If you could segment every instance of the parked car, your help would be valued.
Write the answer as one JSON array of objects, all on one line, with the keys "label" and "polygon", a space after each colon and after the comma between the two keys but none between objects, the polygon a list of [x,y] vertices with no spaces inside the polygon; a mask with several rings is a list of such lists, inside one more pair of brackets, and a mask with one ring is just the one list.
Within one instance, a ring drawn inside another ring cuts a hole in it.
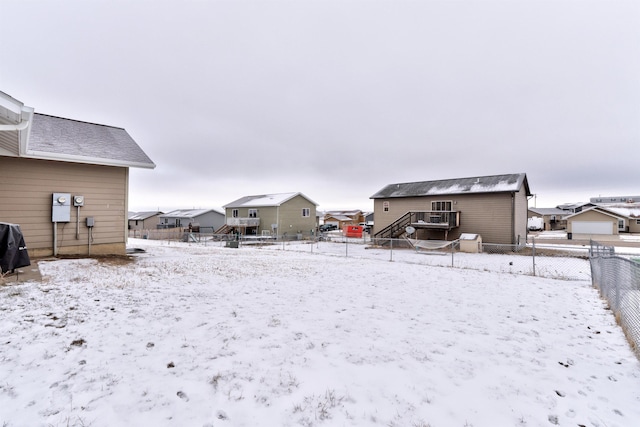
[{"label": "parked car", "polygon": [[319,231],[321,232],[325,232],[335,230],[337,230],[338,227],[334,224],[324,224],[319,226]]},{"label": "parked car", "polygon": [[534,216],[530,218],[528,218],[528,230],[531,231],[542,231],[544,228],[544,222],[543,218]]},{"label": "parked car", "polygon": [[372,224],[366,223],[367,222],[363,222],[359,223],[359,226],[362,226],[364,232],[369,233],[371,232]]}]

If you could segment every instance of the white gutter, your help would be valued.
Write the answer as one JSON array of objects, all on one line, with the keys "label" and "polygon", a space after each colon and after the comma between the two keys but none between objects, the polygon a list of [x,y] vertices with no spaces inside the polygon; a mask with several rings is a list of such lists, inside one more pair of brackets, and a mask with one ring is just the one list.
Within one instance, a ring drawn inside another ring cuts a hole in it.
[{"label": "white gutter", "polygon": [[0,125],[0,131],[20,131],[25,130],[29,126],[30,122],[29,120],[22,120],[19,124],[11,125]]},{"label": "white gutter", "polygon": [[153,169],[157,166],[153,162],[147,163],[124,161],[117,160],[75,155],[54,153],[30,150],[25,154],[21,156],[21,157],[45,160],[53,160],[79,163],[103,165],[108,166],[133,167]]}]

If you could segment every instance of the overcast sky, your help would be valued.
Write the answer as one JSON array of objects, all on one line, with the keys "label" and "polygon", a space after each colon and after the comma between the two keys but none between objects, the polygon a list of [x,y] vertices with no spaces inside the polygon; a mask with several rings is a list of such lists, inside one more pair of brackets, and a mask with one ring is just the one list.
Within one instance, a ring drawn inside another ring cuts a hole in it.
[{"label": "overcast sky", "polygon": [[218,208],[245,195],[301,191],[324,209],[373,209],[369,197],[389,183],[526,172],[539,208],[599,196],[640,195],[640,1],[350,1],[190,1],[0,0],[0,90],[45,114],[125,128],[157,165],[156,170],[131,169],[129,209],[135,211],[180,208]]}]

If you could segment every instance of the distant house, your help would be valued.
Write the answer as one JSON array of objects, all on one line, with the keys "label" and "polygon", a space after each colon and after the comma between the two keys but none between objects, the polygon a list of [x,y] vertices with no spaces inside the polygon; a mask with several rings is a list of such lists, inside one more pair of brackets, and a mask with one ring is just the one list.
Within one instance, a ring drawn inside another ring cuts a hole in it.
[{"label": "distant house", "polygon": [[361,210],[347,210],[345,211],[329,211],[325,212],[324,219],[324,224],[331,224],[336,225],[340,229],[348,225],[358,225],[366,220]]},{"label": "distant house", "polygon": [[161,220],[160,221],[160,216],[164,213],[160,211],[148,211],[146,212],[130,212],[128,219],[128,228],[135,231],[140,230],[147,230],[156,229]]},{"label": "distant house", "polygon": [[587,202],[579,202],[577,203],[569,203],[558,205],[557,209],[563,210],[566,216],[573,213],[577,213],[589,208],[595,206],[593,203]]},{"label": "distant house", "polygon": [[207,232],[212,232],[223,226],[225,222],[225,217],[223,213],[213,209],[182,209],[173,211],[159,215],[159,222],[156,228],[179,228],[188,229],[190,224],[196,231]]},{"label": "distant house", "polygon": [[609,205],[613,204],[616,205],[632,203],[640,203],[640,196],[608,196],[604,197],[600,196],[598,197],[594,197],[590,198],[590,203],[594,205]]},{"label": "distant house", "polygon": [[622,233],[636,233],[640,232],[640,203],[628,203],[624,204],[612,204],[595,206],[566,217],[567,225],[567,232],[572,234],[573,238],[587,238],[594,235],[603,236],[618,235]]},{"label": "distant house", "polygon": [[106,254],[126,254],[129,167],[152,168],[156,166],[125,130],[121,128],[35,113],[34,109],[0,91],[0,197],[0,222],[19,223],[31,256]]},{"label": "distant house", "polygon": [[226,217],[226,224],[225,229],[218,231],[224,233],[234,231],[247,235],[284,235],[293,236],[314,234],[317,227],[316,203],[302,193],[286,193],[246,196],[229,203],[224,206]]},{"label": "distant house", "polygon": [[543,219],[543,223],[544,225],[543,230],[565,230],[568,222],[563,218],[571,213],[569,211],[558,208],[534,208],[528,208],[528,218],[539,217]]},{"label": "distant house", "polygon": [[527,236],[527,212],[528,198],[531,194],[525,173],[516,174],[500,175],[405,183],[389,184],[373,195],[375,221],[372,236],[379,238],[398,238],[406,233],[406,227],[410,225],[416,230],[416,239],[454,240],[464,233],[479,234],[485,243],[512,244],[524,244]]},{"label": "distant house", "polygon": [[374,212],[368,212],[364,213],[365,219],[365,223],[367,228],[372,229],[374,225]]}]

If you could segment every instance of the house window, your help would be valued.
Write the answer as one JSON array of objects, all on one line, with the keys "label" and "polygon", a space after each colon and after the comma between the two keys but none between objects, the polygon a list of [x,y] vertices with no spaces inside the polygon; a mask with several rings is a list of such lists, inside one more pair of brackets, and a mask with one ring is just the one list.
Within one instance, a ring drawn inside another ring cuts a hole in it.
[{"label": "house window", "polygon": [[640,225],[640,219],[636,219],[636,224],[639,225]]},{"label": "house window", "polygon": [[389,203],[388,201],[384,201],[383,204],[383,210],[384,212],[388,212],[389,210]]},{"label": "house window", "polygon": [[237,218],[239,216],[239,212],[238,209],[233,209],[232,212],[232,216],[233,218]]},{"label": "house window", "polygon": [[452,201],[432,201],[431,204],[431,210],[434,211],[451,211],[452,209]]},{"label": "house window", "polygon": [[257,209],[250,209],[249,208],[248,213],[249,218],[257,218]]},{"label": "house window", "polygon": [[310,209],[308,208],[302,208],[302,217],[310,217]]},{"label": "house window", "polygon": [[624,230],[625,228],[625,224],[623,219],[619,219],[618,222],[618,229],[620,230]]}]

